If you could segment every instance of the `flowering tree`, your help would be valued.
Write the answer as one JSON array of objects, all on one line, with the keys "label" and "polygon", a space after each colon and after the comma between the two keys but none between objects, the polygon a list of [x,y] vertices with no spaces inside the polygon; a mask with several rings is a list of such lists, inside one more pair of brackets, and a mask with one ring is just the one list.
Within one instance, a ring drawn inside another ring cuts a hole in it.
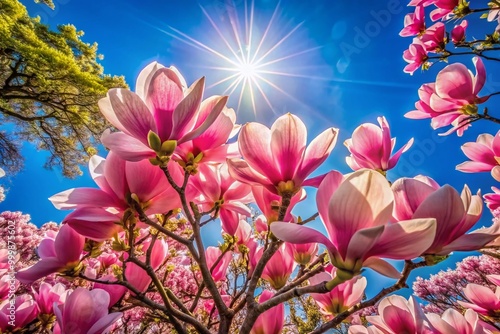
[{"label": "flowering tree", "polygon": [[[391,293],[406,287],[411,271],[444,261],[451,252],[494,248],[488,254],[470,261],[489,261],[499,243],[500,225],[495,219],[492,226],[469,232],[483,214],[483,198],[466,185],[459,191],[425,176],[389,180],[386,172],[396,166],[402,154],[412,147],[412,138],[397,150],[386,118],[380,117],[377,124],[361,124],[345,143],[350,153],[345,162],[354,172],[344,175],[337,171],[311,176],[328,159],[336,144],[338,129],[328,128],[308,143],[307,128],[299,117],[290,113],[280,116],[270,128],[255,122],[237,126],[235,112],[226,106],[227,96],[204,97],[204,78],[189,85],[176,68],[151,63],[138,76],[135,93],[123,88],[111,89],[98,105],[103,115],[118,131],[104,131],[102,141],[110,151],[106,157],[93,156],[89,163],[90,174],[98,187],[68,189],[49,198],[57,209],[72,210],[60,226],[49,224],[37,230],[23,214],[6,212],[1,215],[2,249],[0,256],[0,332],[53,333],[242,333],[246,334],[323,333],[333,328],[351,333],[498,333],[497,315],[500,310],[500,277],[495,259],[476,272],[466,268],[415,282],[415,294],[432,304],[422,308],[415,297],[405,298]],[[435,84],[423,85],[416,111],[410,112],[409,117],[432,118],[434,128],[451,124],[461,134],[465,125],[479,118],[493,119],[485,111],[480,115],[477,106],[492,95],[479,97],[486,73],[481,58],[474,59],[478,74],[474,76],[461,64],[447,66],[439,75]],[[449,1],[412,1],[417,11],[407,17],[402,35],[419,34],[404,58],[426,53],[421,60],[414,58],[408,72],[429,61],[428,52],[444,53],[444,24],[425,30],[423,11],[429,4],[437,7],[430,18],[437,20],[451,13],[462,18],[468,4]],[[498,178],[496,137],[485,135],[462,148],[471,160],[459,166],[465,172],[489,171]],[[361,273],[368,268],[395,281],[368,299],[364,292],[371,284]],[[296,216],[296,209],[312,189],[316,192],[317,213],[309,217]],[[488,207],[498,213],[500,191],[485,196]],[[221,236],[207,236],[206,225],[221,224]],[[462,44],[466,24],[459,24],[452,36]],[[319,218],[327,233],[312,229],[306,225]],[[400,273],[387,259],[405,263]],[[218,247],[206,246],[208,237],[219,240]]]}]

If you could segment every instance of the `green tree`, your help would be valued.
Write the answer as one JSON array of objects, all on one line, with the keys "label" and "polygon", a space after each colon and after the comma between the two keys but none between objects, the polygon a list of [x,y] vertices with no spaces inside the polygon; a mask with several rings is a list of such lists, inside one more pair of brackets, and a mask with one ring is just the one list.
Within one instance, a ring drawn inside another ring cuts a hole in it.
[{"label": "green tree", "polygon": [[[48,26],[40,23],[39,18],[31,18],[23,5],[18,0],[0,0],[0,123],[3,127],[0,131],[0,165],[13,171],[21,169],[23,161],[20,151],[23,142],[33,143],[40,149],[49,151],[50,155],[45,165],[48,169],[58,165],[65,176],[73,177],[81,173],[79,167],[95,150],[95,146],[102,131],[108,126],[98,109],[97,102],[111,87],[127,87],[124,78],[104,74],[102,66],[97,62],[102,58],[97,53],[97,44],[87,44],[80,39],[83,34],[72,25],[59,25],[56,31],[51,31]],[[41,1],[49,5],[51,1]]]}]

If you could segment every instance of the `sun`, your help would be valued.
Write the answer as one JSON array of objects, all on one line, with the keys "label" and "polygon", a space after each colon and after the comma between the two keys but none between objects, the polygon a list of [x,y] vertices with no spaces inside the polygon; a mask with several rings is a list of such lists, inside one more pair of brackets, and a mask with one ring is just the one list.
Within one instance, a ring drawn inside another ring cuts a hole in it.
[{"label": "sun", "polygon": [[[296,36],[298,31],[304,23],[292,24],[288,22],[284,25],[279,22],[280,10],[279,4],[273,9],[271,17],[263,18],[259,12],[259,21],[255,16],[255,5],[253,0],[249,5],[248,0],[239,1],[239,7],[231,0],[225,0],[222,12],[218,16],[222,20],[218,23],[205,7],[200,7],[211,28],[215,38],[208,38],[206,33],[203,42],[171,26],[165,33],[177,40],[206,53],[202,58],[201,63],[207,64],[203,68],[214,71],[217,81],[207,87],[209,89],[215,87],[223,87],[222,95],[237,96],[237,104],[236,111],[240,112],[241,104],[250,105],[254,115],[257,116],[258,106],[264,103],[265,109],[277,114],[275,104],[270,96],[276,97],[276,92],[297,102],[297,98],[282,88],[284,78],[309,78],[307,73],[299,72],[297,64],[307,63],[300,58],[321,48],[316,46],[298,49],[300,38]],[[283,27],[290,27],[285,31]]]}]

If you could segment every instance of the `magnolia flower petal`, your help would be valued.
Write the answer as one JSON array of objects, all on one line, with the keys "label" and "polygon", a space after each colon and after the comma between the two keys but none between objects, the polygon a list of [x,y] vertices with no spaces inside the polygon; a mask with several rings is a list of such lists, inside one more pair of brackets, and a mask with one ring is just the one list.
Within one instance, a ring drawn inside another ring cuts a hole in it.
[{"label": "magnolia flower petal", "polygon": [[299,182],[304,180],[309,175],[325,161],[335,146],[339,130],[335,128],[329,128],[316,137],[306,148],[303,160],[297,172],[296,178]]},{"label": "magnolia flower petal", "polygon": [[112,133],[106,130],[101,137],[101,141],[103,145],[112,151],[123,159],[130,161],[139,161],[145,159],[153,158],[157,155],[154,151],[142,142],[135,138],[130,136],[125,133],[121,132],[116,132]]},{"label": "magnolia flower petal", "polygon": [[375,256],[393,259],[397,259],[408,260],[419,256],[427,250],[433,242],[436,229],[436,221],[432,218],[426,218],[424,219],[414,219],[386,225],[382,234],[372,249],[368,252],[367,256]]},{"label": "magnolia flower petal", "polygon": [[306,147],[307,137],[307,131],[304,123],[297,116],[287,113],[276,120],[271,128],[271,150],[274,160],[277,164],[280,171],[282,180],[289,180],[293,179],[298,166],[301,161]]},{"label": "magnolia flower petal", "polygon": [[375,257],[370,257],[363,262],[363,266],[366,267],[370,268],[375,271],[385,276],[392,278],[396,278],[396,279],[401,277],[401,273],[396,270],[392,265],[385,261],[379,258]]},{"label": "magnolia flower petal", "polygon": [[300,225],[292,223],[278,222],[273,222],[270,227],[272,233],[278,238],[282,240],[293,244],[316,243],[320,243],[326,246],[327,250],[328,249],[336,258],[338,254],[337,250],[330,240],[321,233],[313,229]]}]

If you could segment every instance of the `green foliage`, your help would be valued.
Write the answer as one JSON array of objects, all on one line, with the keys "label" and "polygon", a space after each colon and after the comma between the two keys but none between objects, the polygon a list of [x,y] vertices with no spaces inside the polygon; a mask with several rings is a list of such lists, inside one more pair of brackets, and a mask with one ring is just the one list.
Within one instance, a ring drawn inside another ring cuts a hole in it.
[{"label": "green foliage", "polygon": [[290,308],[290,318],[292,322],[296,327],[299,334],[304,334],[309,333],[319,326],[322,319],[322,315],[318,307],[312,297],[308,296],[306,297],[302,296],[288,301]]},{"label": "green foliage", "polygon": [[[72,25],[60,25],[57,31],[52,31],[37,18],[29,17],[26,9],[18,0],[0,0],[0,122],[4,127],[0,132],[0,165],[16,171],[22,167],[22,158],[19,151],[22,142],[27,141],[37,145],[38,149],[46,150],[51,152],[45,167],[59,166],[65,176],[74,177],[80,174],[79,166],[87,161],[90,152],[95,152],[94,148],[101,133],[108,126],[98,110],[97,101],[105,95],[110,87],[127,87],[123,77],[114,77],[104,74],[102,66],[97,61],[102,57],[97,54],[97,44],[88,44],[82,41],[83,32],[78,30]],[[49,6],[53,3],[49,0],[41,0]]]}]

